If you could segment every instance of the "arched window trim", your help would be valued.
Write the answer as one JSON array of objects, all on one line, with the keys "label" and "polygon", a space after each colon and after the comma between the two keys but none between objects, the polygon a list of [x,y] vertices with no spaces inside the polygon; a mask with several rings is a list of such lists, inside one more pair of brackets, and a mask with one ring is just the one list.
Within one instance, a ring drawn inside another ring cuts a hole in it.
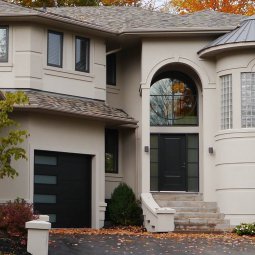
[{"label": "arched window trim", "polygon": [[[198,126],[198,92],[196,84],[189,76],[181,72],[177,71],[170,71],[161,73],[153,78],[151,85],[150,100],[150,119],[151,126]],[[153,86],[159,83],[158,88],[154,87],[154,92],[153,90]],[[163,84],[159,84],[161,82]],[[169,82],[169,84],[165,83]]]}]

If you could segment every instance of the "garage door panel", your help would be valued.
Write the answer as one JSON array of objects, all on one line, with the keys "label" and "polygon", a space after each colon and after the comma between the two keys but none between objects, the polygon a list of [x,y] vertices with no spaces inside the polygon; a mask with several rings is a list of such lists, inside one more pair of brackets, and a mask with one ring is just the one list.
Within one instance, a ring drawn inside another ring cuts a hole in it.
[{"label": "garage door panel", "polygon": [[[91,215],[91,156],[87,155],[39,151],[35,151],[35,163],[39,161],[39,164],[35,164],[34,175],[34,206],[37,211],[44,214],[49,214],[52,221],[52,227],[90,227]],[[54,164],[56,165],[47,165],[47,163]]]}]

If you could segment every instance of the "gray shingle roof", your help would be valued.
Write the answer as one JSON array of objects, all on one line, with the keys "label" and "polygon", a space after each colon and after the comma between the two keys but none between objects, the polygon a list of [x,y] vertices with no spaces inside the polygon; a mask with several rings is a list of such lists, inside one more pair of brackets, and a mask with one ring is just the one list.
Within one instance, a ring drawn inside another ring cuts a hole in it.
[{"label": "gray shingle roof", "polygon": [[85,27],[96,29],[116,34],[128,32],[141,32],[178,31],[189,30],[187,31],[198,30],[232,30],[238,25],[243,16],[239,15],[223,13],[207,10],[185,15],[173,15],[173,14],[151,11],[136,7],[118,7],[114,6],[84,7],[57,7],[47,8],[47,12],[43,12],[42,9],[31,9],[22,7],[14,4],[8,3],[4,0],[0,0],[0,16],[29,16],[33,15],[48,18],[59,20],[60,19],[65,22],[76,23]]},{"label": "gray shingle roof", "polygon": [[38,14],[38,11],[29,8],[25,8],[21,6],[11,3],[1,0],[0,3],[0,16],[9,16],[26,15],[34,15]]},{"label": "gray shingle roof", "polygon": [[109,106],[105,102],[101,101],[84,98],[76,97],[53,93],[34,90],[24,90],[29,99],[29,104],[27,105],[15,107],[18,109],[29,110],[58,112],[63,114],[67,114],[75,116],[114,122],[125,124],[137,124],[137,121],[122,110]]},{"label": "gray shingle roof", "polygon": [[103,30],[110,31],[117,33],[130,32],[139,30],[140,31],[169,31],[179,29],[185,29],[189,30],[196,29],[216,29],[235,28],[243,17],[242,15],[238,15],[216,12],[208,10],[198,12],[186,15],[173,15],[173,14],[151,11],[136,7],[121,7],[111,6],[107,7],[101,6],[99,7],[69,7],[47,8],[47,13],[60,15],[64,17],[81,21],[85,23],[97,25],[99,27]]}]

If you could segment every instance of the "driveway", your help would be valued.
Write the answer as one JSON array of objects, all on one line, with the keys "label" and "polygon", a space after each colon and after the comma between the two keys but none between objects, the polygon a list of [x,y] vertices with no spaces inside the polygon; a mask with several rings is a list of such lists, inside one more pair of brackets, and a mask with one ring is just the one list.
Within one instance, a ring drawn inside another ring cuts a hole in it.
[{"label": "driveway", "polygon": [[201,254],[206,255],[224,255],[228,254],[235,255],[255,255],[255,237],[240,237],[234,234],[180,234],[176,233],[170,234],[157,234],[139,233],[111,231],[84,231],[80,230],[72,232],[68,230],[64,231],[60,230],[50,235],[49,255],[125,255],[129,254],[136,255],[197,255]]}]

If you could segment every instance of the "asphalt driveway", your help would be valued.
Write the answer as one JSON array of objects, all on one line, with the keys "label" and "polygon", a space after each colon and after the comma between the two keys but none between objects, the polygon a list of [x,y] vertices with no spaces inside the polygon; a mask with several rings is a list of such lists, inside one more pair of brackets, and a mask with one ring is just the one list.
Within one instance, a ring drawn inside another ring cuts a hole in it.
[{"label": "asphalt driveway", "polygon": [[94,233],[86,232],[82,233],[78,231],[74,233],[68,233],[68,230],[64,233],[60,232],[56,233],[50,235],[49,255],[123,255],[131,254],[136,255],[197,255],[201,254],[206,255],[223,255],[227,254],[236,255],[255,255],[255,237],[242,237],[232,234],[168,234],[164,235],[141,233],[124,233],[98,232]]}]

